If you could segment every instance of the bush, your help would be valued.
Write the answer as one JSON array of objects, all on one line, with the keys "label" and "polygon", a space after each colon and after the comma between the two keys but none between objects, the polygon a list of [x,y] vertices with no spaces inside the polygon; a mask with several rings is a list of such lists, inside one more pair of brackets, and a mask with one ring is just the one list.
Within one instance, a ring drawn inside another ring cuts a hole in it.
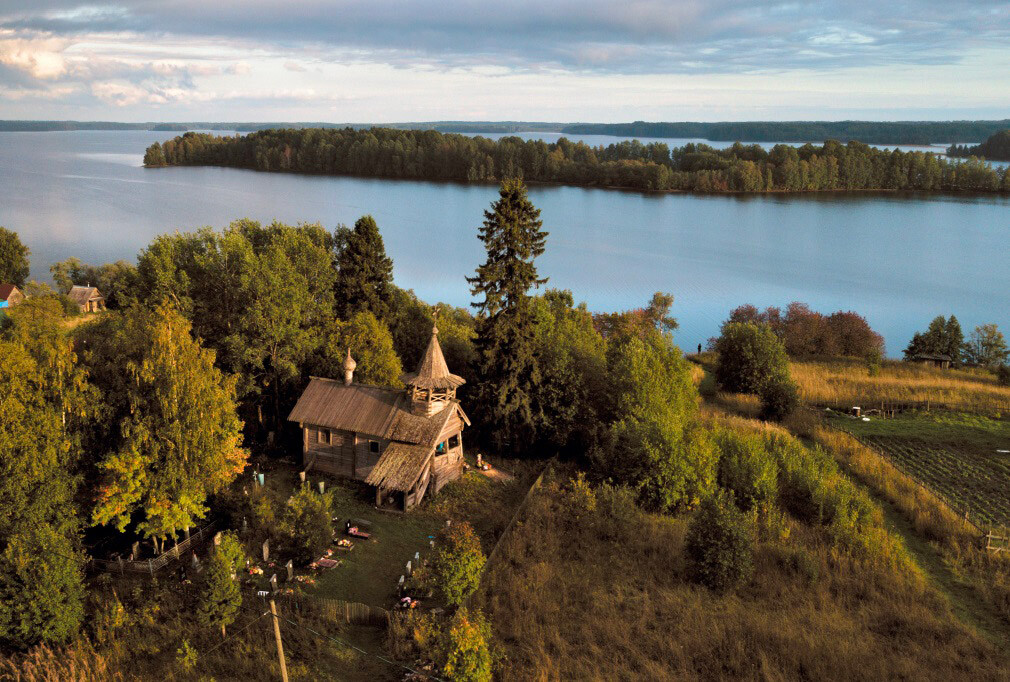
[{"label": "bush", "polygon": [[730,492],[737,506],[745,512],[755,508],[768,508],[774,503],[777,492],[778,466],[774,458],[764,446],[763,439],[757,436],[745,436],[729,430],[717,433],[716,442],[721,452],[718,469],[718,482],[720,486]]},{"label": "bush", "polygon": [[1002,386],[1010,386],[1010,365],[1004,364],[1000,364],[996,369],[995,373],[998,384]]},{"label": "bush", "polygon": [[795,410],[799,402],[797,385],[788,376],[780,376],[769,380],[760,388],[759,395],[761,406],[759,417],[764,420],[780,422]]},{"label": "bush", "polygon": [[436,550],[432,558],[431,569],[437,587],[445,596],[447,603],[454,606],[460,606],[478,587],[486,559],[479,540],[469,523],[463,522],[443,529],[438,535],[436,542]]},{"label": "bush", "polygon": [[479,611],[472,613],[462,607],[453,616],[442,636],[440,661],[443,674],[450,680],[464,682],[489,682],[492,678],[492,655],[490,647],[491,631],[489,623]]},{"label": "bush", "polygon": [[716,340],[715,347],[718,356],[715,368],[716,379],[725,391],[744,393],[757,393],[769,380],[788,375],[788,357],[781,341],[767,324],[759,324],[748,322],[735,322],[724,325],[721,336]]},{"label": "bush", "polygon": [[284,521],[284,526],[288,539],[288,548],[295,562],[306,564],[317,558],[329,547],[333,537],[331,499],[328,494],[318,494],[306,485],[288,500]]},{"label": "bush", "polygon": [[717,494],[705,500],[692,521],[688,530],[685,548],[687,554],[689,575],[692,580],[717,592],[728,592],[742,585],[750,579],[754,571],[753,554],[753,531],[749,518],[742,512],[723,494]]}]

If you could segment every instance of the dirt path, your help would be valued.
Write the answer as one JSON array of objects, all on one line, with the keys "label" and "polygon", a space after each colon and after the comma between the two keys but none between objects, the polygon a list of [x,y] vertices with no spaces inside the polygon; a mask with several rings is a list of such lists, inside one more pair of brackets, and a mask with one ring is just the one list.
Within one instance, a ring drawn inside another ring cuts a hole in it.
[{"label": "dirt path", "polygon": [[514,479],[514,476],[496,468],[493,468],[485,471],[477,469],[477,472],[486,477],[499,482],[506,482]]}]

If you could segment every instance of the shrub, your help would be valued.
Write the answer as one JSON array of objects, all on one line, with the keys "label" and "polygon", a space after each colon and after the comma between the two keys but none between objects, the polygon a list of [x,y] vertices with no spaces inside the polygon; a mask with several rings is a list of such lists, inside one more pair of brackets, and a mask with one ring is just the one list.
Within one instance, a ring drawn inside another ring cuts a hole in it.
[{"label": "shrub", "polygon": [[777,493],[778,466],[773,456],[769,454],[762,439],[757,436],[747,436],[728,430],[717,433],[716,442],[721,452],[718,469],[718,482],[720,486],[730,492],[737,506],[744,511],[762,507],[766,508],[773,504]]},{"label": "shrub", "polygon": [[718,592],[731,591],[748,581],[753,573],[753,531],[749,518],[742,512],[723,494],[717,494],[705,500],[689,526],[685,548],[687,554],[689,575],[692,580]]},{"label": "shrub", "polygon": [[432,558],[431,569],[437,588],[444,594],[448,605],[460,606],[478,587],[486,559],[479,540],[469,523],[463,522],[443,529],[439,534],[436,543],[436,550]]},{"label": "shrub", "polygon": [[331,499],[328,494],[318,494],[307,486],[302,488],[288,500],[284,521],[284,528],[288,537],[290,554],[297,563],[306,564],[319,557],[331,543],[333,537]]},{"label": "shrub", "polygon": [[1010,365],[1002,364],[997,367],[995,372],[997,383],[1002,386],[1010,386]]},{"label": "shrub", "polygon": [[450,680],[462,682],[489,682],[492,678],[492,655],[490,645],[491,633],[490,624],[479,611],[471,612],[462,607],[454,615],[442,635],[440,662],[443,674]]},{"label": "shrub", "polygon": [[780,422],[795,410],[799,402],[798,391],[796,384],[786,376],[780,376],[769,380],[760,388],[759,395],[761,404],[760,419]]},{"label": "shrub", "polygon": [[725,391],[756,394],[769,380],[788,374],[788,357],[781,341],[767,324],[757,324],[749,322],[735,322],[724,325],[721,336],[716,340],[715,347],[718,356],[715,368],[716,379]]}]

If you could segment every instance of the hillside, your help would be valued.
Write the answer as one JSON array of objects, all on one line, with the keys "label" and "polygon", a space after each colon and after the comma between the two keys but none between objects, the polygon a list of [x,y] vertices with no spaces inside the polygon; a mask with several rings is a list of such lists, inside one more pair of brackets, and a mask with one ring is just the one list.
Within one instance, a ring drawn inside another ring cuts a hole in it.
[{"label": "hillside", "polygon": [[1005,129],[993,134],[980,144],[975,146],[953,145],[947,151],[948,156],[957,157],[968,157],[973,156],[991,160],[1010,161],[1010,129]]}]

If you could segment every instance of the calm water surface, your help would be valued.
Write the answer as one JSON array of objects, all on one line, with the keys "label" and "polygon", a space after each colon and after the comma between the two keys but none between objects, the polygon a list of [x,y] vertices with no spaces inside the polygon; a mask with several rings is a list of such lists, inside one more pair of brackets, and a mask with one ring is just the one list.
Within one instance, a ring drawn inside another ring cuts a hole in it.
[{"label": "calm water surface", "polygon": [[[1010,202],[1007,198],[873,195],[764,196],[742,197],[659,195],[563,187],[533,187],[530,192],[549,232],[547,251],[537,264],[552,286],[570,289],[593,310],[625,309],[643,304],[655,290],[674,292],[679,344],[689,349],[713,335],[731,307],[747,302],[762,306],[801,300],[820,310],[854,309],[885,335],[889,354],[898,355],[912,334],[937,314],[955,313],[966,328],[993,321],[1010,333]],[[484,257],[476,233],[483,211],[496,196],[496,187],[401,181],[287,175],[218,168],[143,169],[140,164],[147,144],[174,136],[169,131],[0,133],[0,224],[18,231],[32,250],[33,278],[48,279],[48,264],[74,255],[91,263],[133,258],[157,234],[209,225],[221,228],[236,218],[349,224],[365,212],[376,216],[395,266],[395,280],[427,300],[467,305],[470,296],[464,279]],[[617,139],[586,137],[592,143]]]}]

